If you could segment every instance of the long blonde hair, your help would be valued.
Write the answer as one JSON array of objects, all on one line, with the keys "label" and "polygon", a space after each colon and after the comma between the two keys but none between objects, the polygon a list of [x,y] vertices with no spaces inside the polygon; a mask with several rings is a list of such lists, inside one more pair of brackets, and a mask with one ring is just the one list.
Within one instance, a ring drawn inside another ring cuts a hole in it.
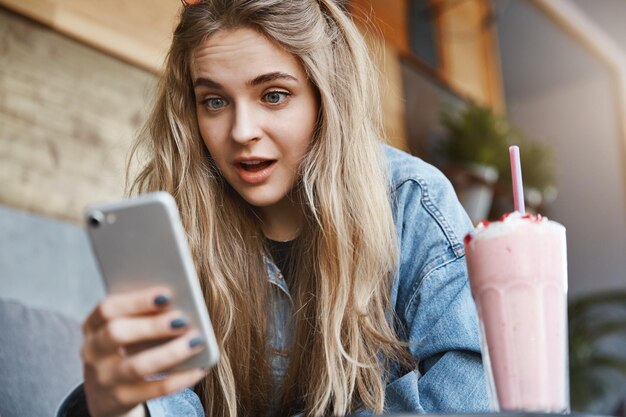
[{"label": "long blonde hair", "polygon": [[390,361],[406,359],[406,352],[395,334],[390,302],[390,288],[397,257],[397,240],[390,207],[385,163],[381,155],[379,135],[379,102],[374,71],[364,43],[352,20],[331,0],[209,0],[183,9],[159,84],[155,106],[130,156],[148,157],[130,189],[131,193],[165,189],[175,197],[183,220],[221,350],[220,364],[208,373],[199,390],[207,416],[241,416],[266,414],[271,401],[272,385],[266,335],[270,292],[263,258],[266,244],[253,210],[222,178],[203,143],[197,125],[191,71],[193,50],[218,30],[253,27],[299,59],[320,97],[319,118],[309,150],[301,166],[296,194],[305,211],[305,225],[295,247],[293,286],[295,338],[279,404],[282,413],[302,412],[310,416],[346,414],[363,405],[382,413],[386,375]]}]

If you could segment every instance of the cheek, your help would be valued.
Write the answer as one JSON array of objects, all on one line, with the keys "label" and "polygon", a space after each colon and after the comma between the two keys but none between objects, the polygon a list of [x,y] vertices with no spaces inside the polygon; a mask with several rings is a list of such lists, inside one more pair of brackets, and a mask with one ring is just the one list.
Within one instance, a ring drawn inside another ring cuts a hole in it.
[{"label": "cheek", "polygon": [[200,134],[204,143],[206,147],[209,152],[217,162],[220,152],[224,150],[223,137],[221,133],[219,123],[208,122],[200,120],[198,124]]},{"label": "cheek", "polygon": [[294,141],[294,148],[297,148],[299,153],[304,152],[312,141],[317,121],[317,106],[313,104],[305,105],[295,116],[291,118],[292,121],[287,131]]},{"label": "cheek", "polygon": [[223,151],[224,147],[219,145],[213,138],[201,132],[202,137],[205,147],[209,154],[212,160],[219,172],[223,172],[226,158]]}]

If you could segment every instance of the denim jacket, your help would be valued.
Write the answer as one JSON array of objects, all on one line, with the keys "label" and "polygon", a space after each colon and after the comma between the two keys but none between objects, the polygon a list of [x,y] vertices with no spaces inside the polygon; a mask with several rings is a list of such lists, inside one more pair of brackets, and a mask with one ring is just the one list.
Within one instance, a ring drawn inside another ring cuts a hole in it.
[{"label": "denim jacket", "polygon": [[[410,343],[409,349],[418,362],[418,368],[402,375],[393,370],[386,387],[385,412],[451,413],[460,412],[483,412],[489,409],[486,384],[481,359],[477,314],[470,292],[464,255],[463,238],[472,228],[472,224],[457,199],[451,184],[438,170],[418,158],[385,145],[383,149],[389,166],[389,181],[392,210],[399,243],[400,261],[392,284],[391,300],[399,326],[407,331],[401,337]],[[266,267],[273,290],[273,311],[270,317],[268,341],[272,349],[272,372],[278,387],[287,368],[289,359],[287,354],[291,341],[293,304],[286,283],[277,267],[270,259],[266,259]],[[200,402],[190,389],[177,394],[148,401],[148,407],[151,417],[204,416]],[[82,394],[80,386],[62,405],[58,417],[75,417],[87,415],[70,410],[69,403],[80,404]],[[369,410],[363,410],[357,414],[369,414]]]}]

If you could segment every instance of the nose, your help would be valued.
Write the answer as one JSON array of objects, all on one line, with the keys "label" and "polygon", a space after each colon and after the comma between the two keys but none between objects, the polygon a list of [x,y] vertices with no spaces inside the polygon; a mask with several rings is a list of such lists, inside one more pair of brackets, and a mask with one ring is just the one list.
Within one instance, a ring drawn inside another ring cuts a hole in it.
[{"label": "nose", "polygon": [[253,106],[243,103],[237,105],[231,130],[231,137],[233,141],[241,144],[245,144],[252,141],[256,141],[260,139],[262,135],[262,130],[260,125],[261,119],[259,114],[254,110]]}]

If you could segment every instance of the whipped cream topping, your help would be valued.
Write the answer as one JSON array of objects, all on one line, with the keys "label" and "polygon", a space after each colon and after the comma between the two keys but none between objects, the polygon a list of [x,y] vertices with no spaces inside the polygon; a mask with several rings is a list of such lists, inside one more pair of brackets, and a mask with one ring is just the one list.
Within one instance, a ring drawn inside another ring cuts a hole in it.
[{"label": "whipped cream topping", "polygon": [[486,221],[482,221],[476,226],[475,230],[467,235],[464,240],[466,245],[475,239],[487,239],[510,233],[517,228],[532,225],[551,228],[563,228],[563,226],[539,214],[525,214],[515,211],[515,212],[504,214],[499,221],[492,222]]}]

